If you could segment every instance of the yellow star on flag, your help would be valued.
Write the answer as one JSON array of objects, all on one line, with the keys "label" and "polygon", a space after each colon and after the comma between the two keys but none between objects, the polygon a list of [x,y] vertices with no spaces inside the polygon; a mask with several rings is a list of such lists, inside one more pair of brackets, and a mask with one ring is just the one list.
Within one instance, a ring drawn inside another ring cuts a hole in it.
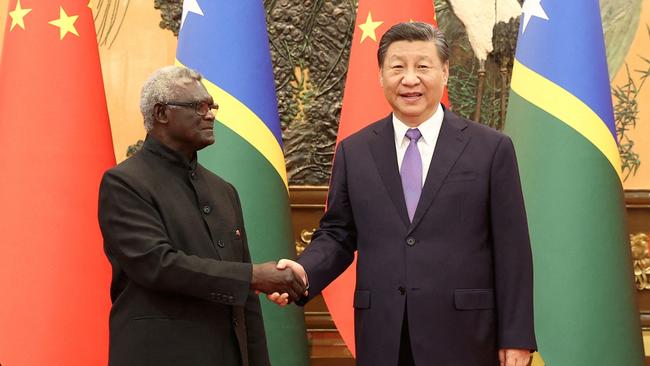
[{"label": "yellow star on flag", "polygon": [[20,28],[25,29],[24,18],[28,13],[32,11],[32,9],[25,9],[21,7],[21,5],[20,0],[18,0],[15,8],[13,11],[9,12],[10,17],[12,18],[12,22],[10,27],[10,31],[13,30],[17,24]]},{"label": "yellow star on flag", "polygon": [[363,32],[360,43],[364,41],[365,39],[369,37],[376,42],[377,41],[375,32],[378,27],[384,22],[382,21],[373,21],[370,10],[369,10],[367,18],[364,24],[360,24],[359,27]]},{"label": "yellow star on flag", "polygon": [[74,25],[78,17],[77,15],[72,16],[68,16],[63,8],[60,5],[60,15],[59,19],[48,22],[50,24],[56,26],[60,28],[60,39],[63,39],[67,33],[72,33],[78,36],[79,35]]}]

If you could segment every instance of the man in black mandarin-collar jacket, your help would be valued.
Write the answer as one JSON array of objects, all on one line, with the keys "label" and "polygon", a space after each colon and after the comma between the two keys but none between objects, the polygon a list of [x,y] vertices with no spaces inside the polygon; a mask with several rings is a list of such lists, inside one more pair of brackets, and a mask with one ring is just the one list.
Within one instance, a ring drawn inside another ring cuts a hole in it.
[{"label": "man in black mandarin-collar jacket", "polygon": [[290,271],[278,271],[273,263],[252,266],[249,253],[240,202],[235,188],[197,163],[196,151],[214,142],[214,102],[200,82],[201,76],[193,71],[179,67],[168,67],[159,70],[144,84],[141,107],[148,135],[142,149],[132,157],[105,173],[100,187],[99,218],[106,254],[112,266],[109,361],[110,366],[142,366],[269,365],[269,360],[259,299],[253,290],[289,292],[295,298],[305,290],[301,281]]}]

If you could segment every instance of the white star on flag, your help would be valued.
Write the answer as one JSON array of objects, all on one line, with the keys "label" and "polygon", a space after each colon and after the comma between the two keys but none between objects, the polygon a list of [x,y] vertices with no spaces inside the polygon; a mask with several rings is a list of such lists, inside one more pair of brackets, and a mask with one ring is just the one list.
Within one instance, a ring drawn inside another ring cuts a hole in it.
[{"label": "white star on flag", "polygon": [[545,11],[541,5],[541,0],[526,0],[522,7],[522,12],[524,15],[523,24],[523,28],[522,33],[524,33],[529,22],[532,17],[537,17],[542,19],[549,20],[548,16]]},{"label": "white star on flag", "polygon": [[198,0],[184,0],[183,2],[183,6],[181,22],[180,28],[181,30],[183,26],[187,16],[187,14],[191,12],[202,16],[204,15],[197,1]]}]

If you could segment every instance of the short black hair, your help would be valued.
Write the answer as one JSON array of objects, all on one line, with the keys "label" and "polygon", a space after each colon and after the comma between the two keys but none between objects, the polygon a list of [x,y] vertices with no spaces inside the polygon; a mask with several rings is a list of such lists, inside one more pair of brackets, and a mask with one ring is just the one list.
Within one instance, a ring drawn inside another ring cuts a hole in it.
[{"label": "short black hair", "polygon": [[391,44],[398,41],[430,41],[435,43],[440,60],[444,63],[449,60],[449,49],[447,41],[443,32],[430,24],[422,22],[404,22],[393,25],[381,38],[377,53],[378,66],[381,68],[388,49]]}]

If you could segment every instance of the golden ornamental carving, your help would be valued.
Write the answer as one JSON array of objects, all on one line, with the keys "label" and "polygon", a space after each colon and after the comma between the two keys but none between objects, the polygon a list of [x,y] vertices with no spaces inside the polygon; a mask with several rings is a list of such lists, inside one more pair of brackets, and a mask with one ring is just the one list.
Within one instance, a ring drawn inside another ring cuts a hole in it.
[{"label": "golden ornamental carving", "polygon": [[316,229],[314,228],[309,230],[305,229],[301,230],[299,239],[295,243],[295,247],[297,255],[301,255],[307,246],[311,242],[312,236]]},{"label": "golden ornamental carving", "polygon": [[633,267],[636,287],[640,290],[650,289],[650,260],[648,248],[648,234],[640,233],[630,235],[630,239],[631,251],[633,259]]}]

